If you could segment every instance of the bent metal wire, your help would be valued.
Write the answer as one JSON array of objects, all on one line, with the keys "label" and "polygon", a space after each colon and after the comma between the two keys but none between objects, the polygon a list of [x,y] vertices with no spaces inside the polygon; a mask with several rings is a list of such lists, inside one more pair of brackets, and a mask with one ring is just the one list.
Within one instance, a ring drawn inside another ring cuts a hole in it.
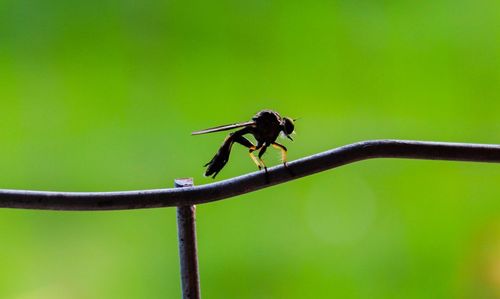
[{"label": "bent metal wire", "polygon": [[347,145],[293,161],[288,163],[288,167],[296,174],[292,177],[282,164],[268,169],[269,180],[265,179],[264,173],[256,172],[209,184],[183,188],[110,192],[53,192],[18,190],[0,190],[0,208],[34,209],[47,210],[115,210],[169,207],[207,203],[236,196],[290,181],[316,173],[359,161],[377,158],[393,158],[460,161],[500,163],[500,145],[457,143],[431,142],[404,140],[370,140]]}]

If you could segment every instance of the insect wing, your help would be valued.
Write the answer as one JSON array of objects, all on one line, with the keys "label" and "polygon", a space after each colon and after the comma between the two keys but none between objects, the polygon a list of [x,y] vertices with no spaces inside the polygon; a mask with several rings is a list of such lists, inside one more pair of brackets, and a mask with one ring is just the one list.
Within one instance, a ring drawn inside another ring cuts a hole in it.
[{"label": "insect wing", "polygon": [[225,125],[215,127],[202,130],[198,131],[192,132],[192,135],[199,135],[204,134],[229,130],[237,128],[250,126],[255,125],[255,121],[250,121],[248,122],[240,123]]}]

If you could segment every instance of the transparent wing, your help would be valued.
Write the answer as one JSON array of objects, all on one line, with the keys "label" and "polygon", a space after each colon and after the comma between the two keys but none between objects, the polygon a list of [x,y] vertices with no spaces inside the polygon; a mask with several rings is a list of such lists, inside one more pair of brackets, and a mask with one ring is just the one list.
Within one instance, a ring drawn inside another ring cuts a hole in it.
[{"label": "transparent wing", "polygon": [[192,132],[192,135],[198,135],[210,133],[215,132],[224,131],[242,127],[245,127],[255,125],[255,121],[250,121],[248,122],[240,123],[225,125],[215,127],[202,130],[198,131]]}]

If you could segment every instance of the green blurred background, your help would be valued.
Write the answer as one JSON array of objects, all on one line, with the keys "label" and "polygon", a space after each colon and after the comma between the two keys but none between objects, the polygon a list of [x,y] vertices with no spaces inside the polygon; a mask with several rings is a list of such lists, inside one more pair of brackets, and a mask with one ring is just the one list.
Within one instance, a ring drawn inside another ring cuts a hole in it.
[{"label": "green blurred background", "polygon": [[[257,110],[268,108],[298,118],[295,142],[284,141],[291,160],[334,147],[366,139],[392,138],[464,142],[500,143],[500,2],[493,0],[382,1],[137,1],[123,0],[79,1],[1,0],[0,11],[0,188],[69,191],[107,191],[172,187],[174,178],[192,176],[198,185],[213,181],[203,177],[203,164],[210,159],[224,138],[224,133],[190,137],[192,130],[249,119]],[[198,233],[202,294],[206,298],[500,298],[500,165],[430,161],[374,160],[355,164],[228,200],[198,207]],[[108,212],[55,212],[0,209],[0,298],[180,298],[175,209],[164,209]],[[235,147],[229,165],[219,174],[218,181],[256,170],[243,148]],[[265,160],[271,165],[279,163],[279,152],[270,149]]]}]

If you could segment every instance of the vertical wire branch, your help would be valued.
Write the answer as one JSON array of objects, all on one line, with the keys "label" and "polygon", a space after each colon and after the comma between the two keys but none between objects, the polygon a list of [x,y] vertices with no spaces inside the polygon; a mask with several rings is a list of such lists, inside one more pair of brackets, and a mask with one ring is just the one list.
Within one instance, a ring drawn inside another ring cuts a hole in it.
[{"label": "vertical wire branch", "polygon": [[[181,283],[182,293],[183,299],[200,299],[200,288],[197,250],[196,227],[196,206],[194,205],[177,206],[177,219],[178,231],[179,253],[180,261]],[[192,177],[187,179],[175,179],[175,188],[192,187],[193,185],[193,181]]]}]

